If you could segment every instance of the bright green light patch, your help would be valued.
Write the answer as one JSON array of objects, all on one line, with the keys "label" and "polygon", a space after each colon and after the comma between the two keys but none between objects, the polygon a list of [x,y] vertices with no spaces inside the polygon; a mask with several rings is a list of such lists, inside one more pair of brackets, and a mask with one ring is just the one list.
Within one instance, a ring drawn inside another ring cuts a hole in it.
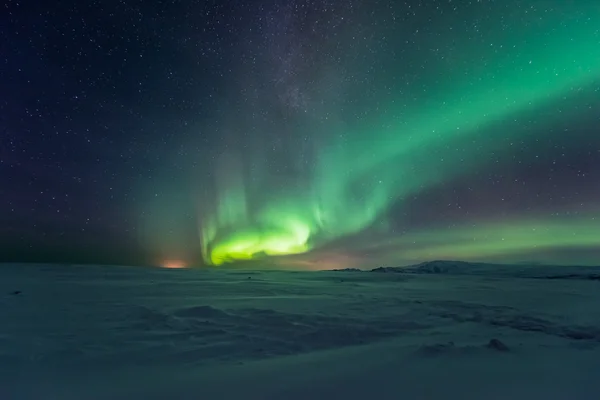
[{"label": "bright green light patch", "polygon": [[236,231],[228,237],[220,240],[216,244],[210,251],[210,262],[214,265],[220,265],[226,262],[237,260],[248,260],[253,258],[258,255],[277,255],[296,254],[305,252],[309,250],[308,240],[310,236],[310,227],[298,220],[291,218],[278,221],[278,225],[273,225],[269,228],[255,229],[251,227],[245,230]]}]

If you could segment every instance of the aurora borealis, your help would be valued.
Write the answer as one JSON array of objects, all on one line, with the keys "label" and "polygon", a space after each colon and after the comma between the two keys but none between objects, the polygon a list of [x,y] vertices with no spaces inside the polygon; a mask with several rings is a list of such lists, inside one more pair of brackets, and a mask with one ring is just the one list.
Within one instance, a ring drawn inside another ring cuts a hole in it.
[{"label": "aurora borealis", "polygon": [[[458,5],[451,18],[435,14],[422,36],[435,38],[435,47],[423,52],[421,45],[433,46],[427,38],[411,37],[406,45],[392,21],[380,15],[384,28],[373,28],[372,36],[396,34],[364,65],[357,66],[352,77],[330,86],[326,72],[321,80],[302,81],[298,75],[318,76],[325,64],[328,70],[347,71],[344,55],[294,65],[283,74],[295,98],[305,99],[301,105],[279,97],[287,114],[270,128],[287,136],[277,139],[286,150],[260,149],[246,154],[244,138],[240,147],[223,151],[227,158],[217,163],[214,207],[204,211],[199,221],[205,261],[214,265],[264,256],[308,253],[385,249],[386,258],[393,262],[394,253],[399,259],[418,260],[443,258],[460,259],[502,259],[554,248],[599,248],[600,225],[594,209],[581,216],[555,222],[551,211],[521,210],[501,221],[490,214],[474,221],[456,221],[454,227],[439,225],[399,232],[403,223],[393,211],[403,210],[406,200],[449,181],[469,180],[478,171],[512,169],[510,158],[516,148],[525,149],[524,159],[539,158],[538,152],[553,153],[540,142],[548,141],[557,146],[579,147],[575,142],[594,132],[566,135],[566,130],[552,129],[575,119],[587,118],[597,103],[600,78],[600,8],[586,3],[544,6],[531,2],[495,5],[488,1],[477,4]],[[313,52],[316,45],[326,55],[328,42],[304,44],[305,36],[287,25],[281,36],[301,60],[311,59],[302,52]],[[357,59],[370,48],[360,49],[349,37],[334,41]],[[273,104],[264,105],[259,98],[253,104],[265,115],[271,115]],[[263,162],[286,151],[289,159],[276,165]],[[312,150],[309,156],[301,151],[304,140]],[[295,163],[297,170],[280,180],[281,168],[286,175]],[[352,98],[366,92],[369,101]],[[393,55],[394,48],[403,48],[403,56]],[[296,18],[284,12],[283,21]],[[388,88],[382,94],[372,86]],[[411,76],[409,71],[416,69],[420,74]],[[345,20],[346,9],[337,17]],[[349,250],[344,243],[355,242]],[[280,58],[285,63],[287,51]]]},{"label": "aurora borealis", "polygon": [[36,11],[12,3],[0,26],[6,38],[6,73],[0,79],[9,95],[0,104],[3,134],[0,163],[2,260],[59,260],[179,266],[200,265],[227,267],[251,265],[319,269],[407,264],[436,259],[531,263],[600,264],[600,6],[591,1],[373,1],[301,0],[173,2],[84,4],[66,0],[63,14],[43,2]]}]

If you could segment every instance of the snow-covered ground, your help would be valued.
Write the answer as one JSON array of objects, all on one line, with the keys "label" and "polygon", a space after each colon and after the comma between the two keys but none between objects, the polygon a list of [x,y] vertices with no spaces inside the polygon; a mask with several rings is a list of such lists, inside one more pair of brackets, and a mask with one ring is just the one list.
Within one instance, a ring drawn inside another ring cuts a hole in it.
[{"label": "snow-covered ground", "polygon": [[451,399],[600,399],[600,281],[595,279],[598,269],[482,266],[438,262],[397,272],[250,272],[241,270],[163,269],[128,267],[38,265],[0,265],[0,399]]}]

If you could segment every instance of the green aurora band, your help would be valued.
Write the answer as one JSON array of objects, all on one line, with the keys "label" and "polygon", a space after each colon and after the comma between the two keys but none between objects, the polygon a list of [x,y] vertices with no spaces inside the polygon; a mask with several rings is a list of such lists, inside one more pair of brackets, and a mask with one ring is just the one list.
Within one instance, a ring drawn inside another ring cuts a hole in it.
[{"label": "green aurora band", "polygon": [[[524,141],[542,138],[549,133],[543,128],[559,122],[577,111],[577,105],[588,100],[600,78],[600,12],[598,7],[582,5],[578,12],[586,14],[587,20],[565,18],[564,10],[556,9],[556,15],[526,27],[514,26],[501,40],[491,35],[496,45],[480,51],[476,58],[470,50],[460,61],[461,69],[446,72],[440,69],[437,76],[424,78],[425,84],[408,99],[405,94],[390,99],[385,107],[380,106],[376,118],[322,128],[331,140],[320,147],[307,184],[289,185],[284,192],[263,194],[257,201],[256,191],[246,179],[243,166],[230,159],[226,161],[226,176],[217,178],[218,191],[214,209],[201,217],[200,228],[203,255],[207,263],[214,265],[272,255],[301,254],[371,228],[386,229],[382,216],[394,205],[432,186],[485,166],[490,160],[490,153],[510,146],[512,141]],[[498,222],[477,230],[466,227],[447,233],[416,233],[409,239],[420,245],[403,253],[410,258],[485,256],[547,246],[561,246],[598,243],[598,236],[592,226],[584,226],[584,232],[576,237],[559,234],[564,226],[552,224],[541,228],[534,234],[536,223],[514,221],[509,225]],[[486,237],[483,241],[472,240],[473,237]]]},{"label": "green aurora band", "polygon": [[491,221],[475,226],[458,226],[447,230],[433,229],[420,230],[401,237],[375,244],[360,250],[365,251],[376,251],[387,250],[386,254],[401,256],[407,260],[419,261],[425,259],[472,260],[492,260],[496,257],[506,255],[517,256],[559,248],[584,249],[600,245],[600,236],[597,229],[600,224],[600,212],[577,216],[561,216],[538,218],[510,218],[497,221]]}]

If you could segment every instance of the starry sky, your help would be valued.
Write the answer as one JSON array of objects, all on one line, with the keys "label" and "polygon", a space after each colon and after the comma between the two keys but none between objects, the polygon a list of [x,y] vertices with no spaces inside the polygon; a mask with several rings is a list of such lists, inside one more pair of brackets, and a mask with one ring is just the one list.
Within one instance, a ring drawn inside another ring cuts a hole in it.
[{"label": "starry sky", "polygon": [[0,261],[18,261],[155,265],[275,266],[311,269],[403,265],[437,259],[519,263],[600,264],[600,5],[590,1],[474,0],[367,1],[363,0],[270,0],[264,1],[180,0],[6,1],[0,9],[0,141]]}]

